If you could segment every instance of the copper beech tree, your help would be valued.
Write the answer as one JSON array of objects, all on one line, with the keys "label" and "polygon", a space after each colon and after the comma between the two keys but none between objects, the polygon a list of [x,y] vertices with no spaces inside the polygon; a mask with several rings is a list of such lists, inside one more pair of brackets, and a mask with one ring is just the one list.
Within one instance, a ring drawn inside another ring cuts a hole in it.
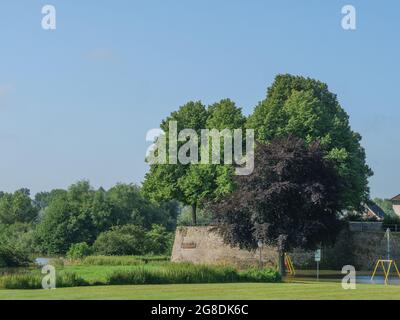
[{"label": "copper beech tree", "polygon": [[284,253],[294,248],[315,249],[322,243],[326,244],[333,243],[342,225],[339,215],[344,206],[341,196],[343,184],[334,167],[329,161],[324,158],[324,150],[318,142],[307,145],[301,138],[291,137],[276,139],[266,144],[260,144],[256,145],[255,168],[252,174],[247,176],[237,176],[235,180],[236,190],[221,201],[209,203],[209,207],[214,214],[217,231],[222,235],[225,242],[233,246],[248,249],[256,249],[260,241],[265,244],[276,246],[279,253],[279,272],[284,275]]}]

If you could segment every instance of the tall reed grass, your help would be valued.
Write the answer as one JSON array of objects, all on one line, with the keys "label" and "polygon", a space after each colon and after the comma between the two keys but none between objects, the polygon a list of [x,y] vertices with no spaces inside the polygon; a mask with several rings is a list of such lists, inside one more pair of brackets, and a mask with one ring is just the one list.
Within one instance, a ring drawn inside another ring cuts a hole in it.
[{"label": "tall reed grass", "polygon": [[[108,274],[103,278],[86,280],[76,272],[67,271],[63,270],[57,273],[56,282],[56,287],[72,287],[94,285],[123,285],[166,284],[214,283],[251,282],[278,282],[282,279],[276,270],[268,269],[250,269],[239,271],[233,267],[197,265],[186,263],[162,263],[160,264],[140,264],[135,266],[119,268],[115,271]],[[38,289],[42,288],[42,277],[44,276],[37,271],[18,274],[11,274],[0,277],[0,288],[7,289]],[[83,267],[86,273],[94,268],[93,266]],[[114,264],[116,260],[111,260]]]},{"label": "tall reed grass", "polygon": [[173,284],[196,283],[218,283],[241,282],[278,282],[282,279],[276,271],[268,269],[252,269],[239,272],[234,267],[221,267],[187,264],[171,264],[162,268],[150,268],[142,267],[130,270],[119,270],[112,273],[107,279],[107,283],[111,285],[133,284]]},{"label": "tall reed grass", "polygon": [[[0,288],[5,289],[42,289],[42,281],[43,275],[36,273],[23,273],[19,274],[15,274],[7,275],[0,277]],[[85,286],[89,284],[76,274],[68,272],[64,272],[56,275],[56,287],[60,288],[63,287],[70,287]]]}]

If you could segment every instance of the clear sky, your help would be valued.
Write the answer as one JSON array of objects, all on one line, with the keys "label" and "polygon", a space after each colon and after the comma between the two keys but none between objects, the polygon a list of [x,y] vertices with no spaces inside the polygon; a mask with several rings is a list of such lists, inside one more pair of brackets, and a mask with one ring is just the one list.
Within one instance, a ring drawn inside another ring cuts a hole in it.
[{"label": "clear sky", "polygon": [[[400,104],[398,99],[400,68],[400,2],[396,0],[375,1],[369,0],[282,0],[277,1],[257,0],[158,0],[135,1],[65,0],[40,1],[32,0],[1,0],[0,5],[0,190],[13,191],[21,187],[30,188],[33,193],[54,188],[64,188],[80,179],[89,179],[95,187],[109,187],[117,182],[141,182],[147,169],[144,158],[148,144],[145,140],[146,131],[157,128],[161,120],[188,100],[201,100],[207,104],[229,97],[242,107],[245,114],[251,113],[257,102],[264,98],[266,90],[277,73],[289,73],[313,77],[327,83],[349,115],[352,128],[362,134],[368,163],[376,173],[370,182],[372,196],[391,197],[400,193]],[[41,9],[44,4],[53,4],[57,11],[57,30],[47,32],[41,28]],[[357,10],[357,31],[344,31],[341,26],[341,7],[351,3]]]}]

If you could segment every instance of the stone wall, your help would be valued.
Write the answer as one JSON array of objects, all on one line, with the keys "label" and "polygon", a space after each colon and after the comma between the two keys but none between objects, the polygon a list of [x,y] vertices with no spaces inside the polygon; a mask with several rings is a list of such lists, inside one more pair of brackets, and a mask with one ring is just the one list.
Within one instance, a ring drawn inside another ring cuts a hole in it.
[{"label": "stone wall", "polygon": [[[248,251],[237,248],[233,248],[223,243],[221,238],[216,232],[212,231],[212,227],[206,227],[199,226],[195,227],[178,227],[176,233],[173,247],[171,260],[174,262],[191,262],[197,264],[232,265],[242,268],[250,266],[255,266],[260,264],[260,250],[252,251]],[[261,255],[261,261],[264,266],[275,266],[277,261],[277,256],[276,252],[273,248],[265,246],[262,250]]]},{"label": "stone wall", "polygon": [[[387,259],[387,241],[385,237],[385,233],[383,232],[355,232],[353,236],[354,242],[353,252],[355,259],[355,265],[358,269],[363,270],[371,270],[377,259]],[[398,265],[400,265],[400,233],[391,233],[390,247],[391,255],[390,253],[391,259],[396,260]]]},{"label": "stone wall", "polygon": [[[241,268],[260,265],[260,254],[259,250],[253,251],[248,251],[237,248],[233,248],[223,243],[221,237],[209,227],[178,227],[175,238],[171,260],[174,262],[189,262],[200,264],[233,265],[237,266]],[[343,266],[349,264],[355,266],[357,270],[370,270],[377,259],[386,258],[386,242],[383,231],[371,232],[356,232],[347,230],[339,235],[335,246],[328,248],[323,248],[321,266],[324,269],[331,269],[338,270]],[[313,252],[308,252],[301,250],[295,250],[290,254],[296,267],[301,269],[314,268],[315,264]],[[277,265],[277,252],[275,248],[271,247],[263,247],[261,255],[261,259],[263,266],[268,266],[273,267]],[[400,238],[399,233],[392,233],[391,248],[392,258],[397,260],[400,266]]]}]

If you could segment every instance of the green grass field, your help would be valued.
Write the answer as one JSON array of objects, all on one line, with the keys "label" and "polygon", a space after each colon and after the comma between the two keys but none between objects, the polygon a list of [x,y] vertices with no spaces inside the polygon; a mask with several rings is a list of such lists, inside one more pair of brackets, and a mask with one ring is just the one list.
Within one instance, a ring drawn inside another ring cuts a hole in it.
[{"label": "green grass field", "polygon": [[[98,282],[102,282],[106,281],[107,275],[108,275],[116,271],[127,271],[137,269],[143,267],[141,266],[105,266],[99,265],[101,266],[95,265],[91,266],[75,265],[77,266],[71,265],[73,266],[65,266],[62,270],[62,272],[74,272],[78,274],[82,278],[90,283],[98,281]],[[146,265],[146,269],[156,269],[161,267],[158,265],[150,265]]]},{"label": "green grass field", "polygon": [[266,300],[295,299],[299,300],[314,299],[319,299],[340,300],[347,299],[352,300],[375,299],[400,299],[400,286],[387,286],[381,285],[359,284],[356,290],[343,290],[340,283],[332,282],[294,282],[290,283],[267,284],[253,283],[215,284],[158,285],[116,286],[83,287],[73,288],[66,288],[50,290],[0,290],[0,299],[38,299],[42,300],[53,299],[144,299],[153,300],[164,299],[168,300],[179,299],[187,300],[192,299],[234,299],[247,299]]}]

